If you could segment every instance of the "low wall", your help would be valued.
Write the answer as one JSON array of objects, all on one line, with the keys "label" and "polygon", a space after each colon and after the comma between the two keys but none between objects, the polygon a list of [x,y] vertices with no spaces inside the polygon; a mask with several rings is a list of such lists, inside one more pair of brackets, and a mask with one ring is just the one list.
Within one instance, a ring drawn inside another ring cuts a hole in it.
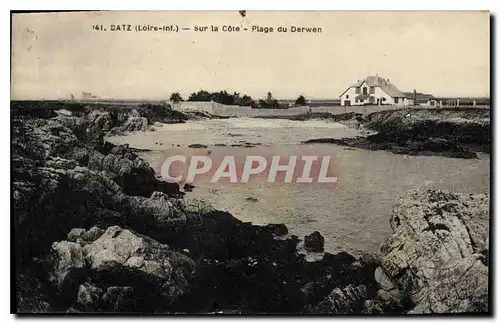
[{"label": "low wall", "polygon": [[212,114],[221,115],[232,115],[232,112],[242,112],[247,111],[251,109],[251,107],[234,105],[226,105],[215,102],[201,101],[185,101],[181,102],[176,102],[178,103],[169,102],[174,110],[185,111],[200,111],[207,112]]},{"label": "low wall", "polygon": [[179,102],[175,103],[171,102],[172,109],[180,111],[200,111],[207,112],[212,114],[213,113],[213,109],[214,103],[212,102],[205,102],[207,101],[202,102],[186,101],[181,101],[183,102]]}]

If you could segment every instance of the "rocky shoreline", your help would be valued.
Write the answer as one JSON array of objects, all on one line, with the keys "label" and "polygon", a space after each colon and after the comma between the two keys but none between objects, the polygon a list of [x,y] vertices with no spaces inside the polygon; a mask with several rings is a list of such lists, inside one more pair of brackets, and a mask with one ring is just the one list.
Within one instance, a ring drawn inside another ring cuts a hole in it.
[{"label": "rocky shoreline", "polygon": [[[488,245],[489,203],[487,194],[466,195],[430,190],[413,192],[397,201],[390,222],[394,232],[381,249],[381,255],[356,258],[348,253],[324,254],[321,260],[309,263],[297,250],[298,237],[289,234],[285,224],[254,225],[242,222],[229,213],[198,208],[186,204],[179,186],[157,180],[151,167],[134,153],[128,145],[116,146],[104,141],[104,133],[145,130],[156,122],[185,122],[190,116],[157,106],[120,107],[56,106],[37,103],[12,103],[12,192],[14,231],[17,312],[192,314],[220,313],[227,314],[392,314],[407,313],[488,312]],[[306,239],[313,250],[321,250],[322,234],[314,233]]]},{"label": "rocky shoreline", "polygon": [[[354,138],[346,138],[340,139],[326,138],[310,139],[302,143],[330,143],[355,148],[374,150],[385,150],[396,154],[417,155],[433,155],[458,158],[477,158],[477,152],[490,153],[491,145],[490,110],[482,108],[462,108],[424,109],[410,108],[412,109],[391,110],[372,113],[364,117],[360,115],[355,115],[356,121],[352,125],[353,119],[346,119],[350,125],[369,131],[377,132]],[[319,118],[331,118],[328,116],[323,116]],[[344,121],[338,116],[339,121]]]}]

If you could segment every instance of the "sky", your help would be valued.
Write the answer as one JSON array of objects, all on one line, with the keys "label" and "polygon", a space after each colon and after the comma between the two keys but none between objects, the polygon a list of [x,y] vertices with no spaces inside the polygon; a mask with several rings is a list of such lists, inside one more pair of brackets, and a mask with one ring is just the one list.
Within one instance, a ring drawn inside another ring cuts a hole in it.
[{"label": "sky", "polygon": [[[103,98],[164,100],[173,92],[180,92],[185,99],[191,93],[200,90],[237,92],[257,98],[265,97],[269,90],[276,99],[294,98],[302,94],[308,99],[337,98],[348,86],[369,75],[377,75],[387,78],[401,90],[430,93],[436,96],[489,96],[490,82],[490,13],[477,11],[462,12],[442,11],[399,12],[271,11],[247,11],[244,18],[236,11],[160,11],[154,12],[138,11],[130,12],[115,11],[109,12],[38,13],[14,14],[12,20],[11,99],[64,99],[73,94],[78,98],[83,90]],[[132,30],[138,25],[176,25],[180,32],[110,31],[112,24],[130,24]],[[193,28],[212,25],[246,27],[250,30],[237,32],[196,32]],[[321,28],[322,33],[291,33],[290,26],[313,27]],[[274,27],[274,33],[252,32],[251,26]],[[289,28],[286,33],[276,31],[281,26]],[[92,29],[96,25],[102,25],[107,31]]]}]

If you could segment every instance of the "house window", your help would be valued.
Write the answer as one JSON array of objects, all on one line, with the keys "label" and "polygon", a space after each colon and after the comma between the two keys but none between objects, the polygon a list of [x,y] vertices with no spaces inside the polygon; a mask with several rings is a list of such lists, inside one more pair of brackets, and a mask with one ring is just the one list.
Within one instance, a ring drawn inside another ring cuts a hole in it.
[{"label": "house window", "polygon": [[397,98],[394,98],[395,105],[396,104],[400,103],[399,102],[399,98],[395,97]]},{"label": "house window", "polygon": [[374,103],[375,101],[375,97],[374,96],[370,96],[369,101],[370,103]]},{"label": "house window", "polygon": [[355,90],[356,94],[360,94],[361,90],[360,92],[360,87],[356,87],[356,92]]},{"label": "house window", "polygon": [[346,95],[346,99],[349,99],[349,95]]},{"label": "house window", "polygon": [[367,87],[363,87],[363,94],[366,95],[367,95]]},{"label": "house window", "polygon": [[370,88],[370,94],[374,94],[375,92],[375,88],[376,87],[372,86]]}]

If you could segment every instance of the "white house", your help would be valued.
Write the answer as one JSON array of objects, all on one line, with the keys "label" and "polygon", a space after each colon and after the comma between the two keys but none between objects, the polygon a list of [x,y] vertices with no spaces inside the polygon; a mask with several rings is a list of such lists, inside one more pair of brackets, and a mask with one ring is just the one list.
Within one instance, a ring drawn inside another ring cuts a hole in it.
[{"label": "white house", "polygon": [[401,106],[410,105],[411,103],[407,96],[389,81],[389,79],[385,79],[377,75],[378,76],[369,76],[364,79],[358,81],[354,84],[348,87],[340,96],[341,106],[360,105],[392,105]]}]

